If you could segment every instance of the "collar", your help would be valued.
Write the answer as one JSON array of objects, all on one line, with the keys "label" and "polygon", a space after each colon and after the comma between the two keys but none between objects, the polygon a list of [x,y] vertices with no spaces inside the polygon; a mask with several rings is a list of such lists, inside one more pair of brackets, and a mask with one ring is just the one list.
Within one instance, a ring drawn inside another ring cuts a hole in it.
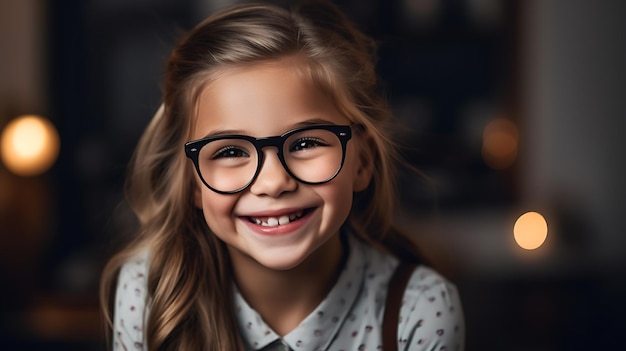
[{"label": "collar", "polygon": [[[282,338],[282,342],[286,344],[292,349],[296,349],[304,351],[312,350],[327,349],[350,314],[351,309],[363,287],[365,266],[366,264],[363,244],[351,235],[347,235],[348,259],[336,283],[327,296],[312,313],[307,316],[297,327]],[[250,349],[258,350],[281,339],[263,320],[255,310],[251,308],[235,286],[235,307],[242,336]]]}]

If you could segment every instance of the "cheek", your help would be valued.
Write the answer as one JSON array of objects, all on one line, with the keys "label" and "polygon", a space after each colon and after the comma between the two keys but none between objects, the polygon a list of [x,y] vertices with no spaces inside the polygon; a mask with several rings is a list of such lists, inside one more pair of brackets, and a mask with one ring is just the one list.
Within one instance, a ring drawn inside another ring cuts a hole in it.
[{"label": "cheek", "polygon": [[347,217],[352,207],[353,189],[353,178],[354,174],[349,167],[348,167],[339,174],[334,180],[327,184],[320,187],[318,191],[318,194],[325,199],[326,205],[330,207],[334,213],[341,217]]},{"label": "cheek", "polygon": [[227,221],[230,222],[232,210],[236,200],[236,196],[231,195],[229,196],[222,195],[215,193],[208,189],[203,189],[201,195],[202,210],[207,224],[212,231],[218,233],[221,227],[223,229],[227,225]]}]

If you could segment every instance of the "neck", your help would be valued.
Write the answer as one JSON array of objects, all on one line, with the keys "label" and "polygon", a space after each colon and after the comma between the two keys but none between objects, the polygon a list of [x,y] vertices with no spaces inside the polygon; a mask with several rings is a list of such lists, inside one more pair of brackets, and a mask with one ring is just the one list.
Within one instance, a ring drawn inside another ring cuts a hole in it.
[{"label": "neck", "polygon": [[318,306],[331,290],[339,275],[344,256],[343,244],[338,234],[325,243],[297,266],[288,270],[273,270],[260,264],[249,256],[243,256],[239,253],[231,252],[232,261],[235,280],[239,290],[250,306],[256,310],[276,333],[283,336],[292,330]]}]

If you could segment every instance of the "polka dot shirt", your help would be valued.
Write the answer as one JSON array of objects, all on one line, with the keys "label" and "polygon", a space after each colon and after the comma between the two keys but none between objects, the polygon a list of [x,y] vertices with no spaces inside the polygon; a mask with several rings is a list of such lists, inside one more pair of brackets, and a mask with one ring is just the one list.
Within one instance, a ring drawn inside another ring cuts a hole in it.
[{"label": "polka dot shirt", "polygon": [[[382,323],[388,283],[398,263],[396,259],[369,246],[353,236],[349,236],[350,255],[336,284],[320,305],[293,330],[282,338],[272,330],[235,289],[235,306],[241,332],[247,350],[273,351],[277,350],[310,351],[327,350],[331,351],[350,350],[382,350]],[[419,266],[413,273],[406,288],[399,313],[398,350],[422,350],[451,351],[464,350],[464,325],[462,307],[456,288],[436,272],[426,266]],[[140,257],[124,265],[119,276],[114,315],[114,350],[147,350],[143,335],[147,263],[146,257]]]}]

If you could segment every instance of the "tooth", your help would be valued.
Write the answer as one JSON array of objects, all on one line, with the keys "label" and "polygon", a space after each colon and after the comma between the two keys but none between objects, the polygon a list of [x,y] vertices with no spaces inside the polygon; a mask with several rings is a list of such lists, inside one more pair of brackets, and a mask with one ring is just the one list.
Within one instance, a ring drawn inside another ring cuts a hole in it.
[{"label": "tooth", "polygon": [[278,223],[281,225],[288,224],[290,222],[290,218],[288,216],[284,215],[278,219]]},{"label": "tooth", "polygon": [[271,217],[269,218],[268,218],[267,222],[268,226],[275,226],[279,224],[279,223],[278,219]]}]

